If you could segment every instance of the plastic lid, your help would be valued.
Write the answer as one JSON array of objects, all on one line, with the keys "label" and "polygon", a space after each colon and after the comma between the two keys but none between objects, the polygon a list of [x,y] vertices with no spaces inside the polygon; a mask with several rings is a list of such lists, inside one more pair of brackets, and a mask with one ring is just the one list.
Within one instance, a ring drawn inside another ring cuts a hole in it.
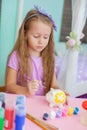
[{"label": "plastic lid", "polygon": [[27,98],[23,95],[18,95],[16,100],[16,104],[21,104],[25,105],[26,99]]},{"label": "plastic lid", "polygon": [[5,93],[4,92],[0,92],[0,100],[4,102],[5,102]]},{"label": "plastic lid", "polygon": [[0,100],[0,109],[2,106],[2,102]]},{"label": "plastic lid", "polygon": [[87,100],[83,102],[82,101],[82,106],[86,111],[87,109]]},{"label": "plastic lid", "polygon": [[26,110],[25,106],[21,104],[17,104],[16,107],[16,115],[22,116],[26,114]]},{"label": "plastic lid", "polygon": [[5,103],[5,108],[10,110],[14,110],[15,105],[15,101],[12,100],[12,98],[6,98]]},{"label": "plastic lid", "polygon": [[4,116],[4,108],[1,107],[0,110],[0,118],[3,118]]}]

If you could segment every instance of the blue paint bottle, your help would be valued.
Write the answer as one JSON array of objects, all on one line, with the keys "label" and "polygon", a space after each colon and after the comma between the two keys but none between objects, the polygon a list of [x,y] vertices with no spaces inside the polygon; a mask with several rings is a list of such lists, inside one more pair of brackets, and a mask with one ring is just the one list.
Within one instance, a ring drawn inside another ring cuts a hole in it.
[{"label": "blue paint bottle", "polygon": [[15,130],[24,130],[24,127],[26,115],[26,111],[25,106],[24,106],[21,104],[17,104],[16,107],[15,120]]},{"label": "blue paint bottle", "polygon": [[16,105],[19,104],[21,104],[25,106],[26,98],[24,95],[18,95],[16,99]]}]

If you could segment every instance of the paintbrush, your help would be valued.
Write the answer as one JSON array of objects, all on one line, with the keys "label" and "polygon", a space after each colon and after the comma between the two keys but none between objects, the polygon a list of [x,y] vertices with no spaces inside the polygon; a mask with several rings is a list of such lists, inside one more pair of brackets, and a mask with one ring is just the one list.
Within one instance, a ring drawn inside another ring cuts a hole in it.
[{"label": "paintbrush", "polygon": [[43,121],[39,119],[38,119],[35,117],[29,114],[26,114],[26,118],[30,120],[34,123],[40,127],[44,130],[58,130],[58,128],[54,126]]}]

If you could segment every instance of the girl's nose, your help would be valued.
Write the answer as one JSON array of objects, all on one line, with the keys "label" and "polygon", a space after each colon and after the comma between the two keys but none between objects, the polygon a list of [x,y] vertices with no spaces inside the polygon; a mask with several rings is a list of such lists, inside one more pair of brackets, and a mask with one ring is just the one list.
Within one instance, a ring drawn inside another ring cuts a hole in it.
[{"label": "girl's nose", "polygon": [[44,39],[41,37],[39,40],[39,44],[43,44],[44,43]]}]

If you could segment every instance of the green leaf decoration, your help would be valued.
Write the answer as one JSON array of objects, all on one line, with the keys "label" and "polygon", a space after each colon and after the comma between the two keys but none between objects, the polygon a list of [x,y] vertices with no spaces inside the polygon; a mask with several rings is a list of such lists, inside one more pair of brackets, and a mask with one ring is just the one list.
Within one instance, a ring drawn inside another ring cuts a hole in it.
[{"label": "green leaf decoration", "polygon": [[75,39],[77,39],[77,35],[73,32],[70,32],[70,38],[77,40]]},{"label": "green leaf decoration", "polygon": [[66,48],[69,49],[67,48],[76,50],[80,51],[81,50],[81,46],[78,42],[77,40],[77,36],[74,32],[70,32],[69,37],[71,38],[69,39],[74,39],[76,42],[74,46],[71,46],[67,45],[68,40],[65,44],[66,44]]}]

